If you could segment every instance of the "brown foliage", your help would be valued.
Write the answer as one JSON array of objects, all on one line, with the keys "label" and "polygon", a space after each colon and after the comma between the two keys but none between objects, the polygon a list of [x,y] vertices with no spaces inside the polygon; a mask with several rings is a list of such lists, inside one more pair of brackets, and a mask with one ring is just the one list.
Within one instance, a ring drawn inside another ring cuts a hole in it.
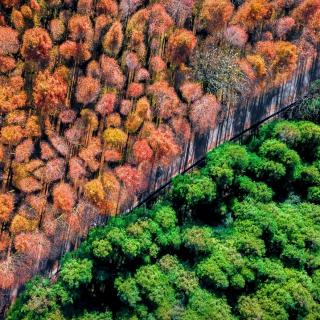
[{"label": "brown foliage", "polygon": [[24,33],[23,38],[23,44],[21,49],[21,53],[24,58],[31,61],[38,63],[39,62],[46,61],[49,59],[49,55],[52,48],[52,41],[48,33],[45,29],[38,27],[29,29]]}]

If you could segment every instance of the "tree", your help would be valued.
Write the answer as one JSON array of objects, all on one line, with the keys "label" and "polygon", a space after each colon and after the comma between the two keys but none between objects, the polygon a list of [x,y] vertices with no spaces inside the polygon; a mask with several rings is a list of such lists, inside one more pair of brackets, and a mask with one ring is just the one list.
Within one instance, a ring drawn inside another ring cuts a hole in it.
[{"label": "tree", "polygon": [[71,186],[69,184],[63,183],[59,183],[54,187],[53,192],[54,206],[58,209],[62,210],[62,212],[69,213],[73,210],[75,203],[76,198],[75,193]]},{"label": "tree", "polygon": [[85,259],[80,260],[76,259],[67,259],[63,264],[61,270],[61,279],[68,289],[78,289],[82,285],[89,283],[92,279],[92,267],[93,269],[92,261]]},{"label": "tree", "polygon": [[141,172],[140,172],[135,168],[129,165],[123,165],[125,166],[120,166],[115,169],[115,173],[121,182],[123,183],[127,190],[128,190],[134,194],[136,194],[142,191],[143,189],[143,181],[144,177],[143,177]]},{"label": "tree", "polygon": [[192,32],[185,29],[178,29],[169,37],[167,47],[167,52],[168,60],[174,65],[178,65],[187,62],[187,60],[192,54],[197,42],[197,38],[193,34]]},{"label": "tree", "polygon": [[231,26],[226,29],[224,34],[227,41],[232,45],[239,48],[244,48],[248,40],[248,35],[246,31],[241,27],[236,25],[232,26]]},{"label": "tree", "polygon": [[318,0],[304,0],[293,10],[292,15],[292,16],[300,25],[307,22],[311,20],[313,16],[320,8],[320,1]]},{"label": "tree", "polygon": [[76,91],[76,96],[77,102],[81,103],[85,105],[92,103],[96,101],[99,95],[101,88],[101,86],[99,80],[94,78],[88,77],[81,77],[78,81]]},{"label": "tree", "polygon": [[100,58],[100,68],[101,66],[102,79],[105,85],[108,86],[113,87],[119,90],[123,88],[125,80],[125,78],[116,60],[112,58],[107,57],[106,55],[102,55]]},{"label": "tree", "polygon": [[205,0],[202,5],[201,10],[199,15],[199,19],[204,28],[210,33],[217,32],[221,31],[227,25],[231,18],[233,14],[234,8],[232,4],[229,0],[224,0],[220,1],[216,0]]},{"label": "tree", "polygon": [[115,0],[99,0],[97,3],[96,9],[99,15],[100,14],[109,15],[112,17],[116,17],[118,14],[118,6]]},{"label": "tree", "polygon": [[241,25],[248,30],[252,30],[257,27],[261,26],[272,17],[273,11],[272,3],[266,0],[247,0],[241,5],[232,19],[232,23]]},{"label": "tree", "polygon": [[39,72],[36,78],[34,87],[33,92],[34,103],[37,108],[39,112],[45,115],[56,115],[60,110],[66,106],[66,102],[67,96],[68,86],[65,80],[57,73],[51,74],[49,70]]},{"label": "tree", "polygon": [[18,32],[13,29],[9,27],[0,26],[0,55],[5,55],[14,54],[18,52],[20,47],[20,45],[18,37]]},{"label": "tree", "polygon": [[15,238],[15,248],[19,253],[27,255],[30,258],[37,264],[42,260],[47,259],[49,256],[51,245],[49,241],[44,234],[38,232],[33,233],[22,233],[18,234]]},{"label": "tree", "polygon": [[117,98],[117,96],[113,93],[106,93],[102,95],[97,104],[95,108],[96,111],[101,114],[102,117],[105,117],[113,112],[116,104]]},{"label": "tree", "polygon": [[175,139],[174,135],[170,128],[163,126],[151,132],[150,136],[147,138],[148,142],[154,153],[154,157],[155,161],[161,165],[167,166],[170,165],[171,161],[177,157],[180,154],[181,150]]},{"label": "tree", "polygon": [[133,155],[137,163],[138,162],[139,163],[145,161],[151,160],[153,155],[153,152],[148,143],[146,139],[142,139],[137,141],[136,141],[133,146]]},{"label": "tree", "polygon": [[2,224],[8,222],[11,214],[13,213],[14,207],[14,195],[10,193],[4,193],[0,194],[0,221]]},{"label": "tree", "polygon": [[217,124],[217,117],[220,110],[220,105],[215,96],[207,94],[200,99],[194,102],[190,107],[189,116],[194,129],[201,134],[202,134],[209,130],[214,128]]},{"label": "tree", "polygon": [[154,83],[147,88],[147,94],[151,96],[155,104],[155,111],[158,117],[158,118],[167,120],[167,119],[171,118],[174,113],[178,107],[179,103],[179,99],[173,87],[172,87],[165,81],[159,81]]},{"label": "tree", "polygon": [[86,43],[90,45],[93,39],[93,30],[91,21],[89,17],[84,15],[85,16],[79,15],[75,15],[70,18],[68,25],[69,36],[72,41],[78,42],[82,42]]},{"label": "tree", "polygon": [[105,53],[108,55],[115,57],[118,55],[121,49],[123,41],[123,39],[122,24],[118,21],[116,21],[111,27],[108,31],[103,38],[102,43],[103,48]]},{"label": "tree", "polygon": [[37,63],[39,63],[48,61],[50,52],[52,48],[52,41],[48,33],[45,29],[38,27],[29,29],[24,33],[23,38],[23,44],[21,49],[21,53],[23,57],[27,60]]},{"label": "tree", "polygon": [[246,79],[238,64],[237,59],[238,53],[233,48],[225,49],[219,48],[212,44],[197,49],[192,60],[193,68],[193,74],[195,79],[203,84],[205,91],[217,95],[218,97],[228,95],[228,99],[246,93]]},{"label": "tree", "polygon": [[294,19],[291,17],[283,17],[278,20],[276,26],[276,32],[277,36],[281,39],[285,38],[288,33],[293,29],[296,23]]},{"label": "tree", "polygon": [[163,0],[164,5],[166,9],[177,25],[179,27],[183,27],[187,19],[192,17],[193,11],[195,5],[195,1],[193,0],[181,0],[183,1],[175,0]]}]

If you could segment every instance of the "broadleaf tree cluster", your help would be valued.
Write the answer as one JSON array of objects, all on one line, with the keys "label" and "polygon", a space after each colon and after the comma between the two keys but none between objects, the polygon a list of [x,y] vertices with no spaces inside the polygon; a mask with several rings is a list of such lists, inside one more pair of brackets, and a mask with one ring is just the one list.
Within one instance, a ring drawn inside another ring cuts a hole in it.
[{"label": "broadleaf tree cluster", "polygon": [[246,145],[227,143],[209,153],[204,166],[190,173],[176,177],[168,193],[151,206],[137,209],[127,215],[112,218],[106,226],[92,229],[88,237],[77,250],[64,256],[58,279],[35,278],[27,285],[7,314],[7,320],[32,319],[162,319],[204,320],[209,319],[319,319],[320,311],[320,218],[320,126],[306,121],[275,121],[263,127],[257,135]]},{"label": "broadleaf tree cluster", "polygon": [[0,262],[7,271],[0,276],[0,290],[6,297],[10,290],[18,287],[50,261],[54,261],[69,248],[77,245],[86,235],[90,226],[127,209],[147,190],[151,174],[159,168],[164,172],[183,151],[194,134],[203,134],[216,127],[222,105],[240,94],[257,94],[268,87],[274,87],[289,79],[297,68],[299,59],[306,59],[313,56],[319,43],[319,0],[290,1],[280,0],[249,0],[243,1],[215,0],[0,0],[0,240]]}]

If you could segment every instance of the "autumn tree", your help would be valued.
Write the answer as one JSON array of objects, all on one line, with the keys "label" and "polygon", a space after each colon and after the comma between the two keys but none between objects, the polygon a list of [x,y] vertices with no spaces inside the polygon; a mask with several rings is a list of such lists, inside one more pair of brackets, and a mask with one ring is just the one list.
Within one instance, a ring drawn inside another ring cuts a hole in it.
[{"label": "autumn tree", "polygon": [[201,24],[207,31],[211,33],[218,32],[225,28],[225,27],[230,20],[233,14],[234,8],[232,4],[229,0],[205,0],[202,5],[199,15],[199,19]]},{"label": "autumn tree", "polygon": [[1,194],[0,195],[0,220],[1,224],[6,223],[9,221],[10,216],[13,212],[14,208],[14,195],[11,193],[3,193]]},{"label": "autumn tree", "polygon": [[196,1],[192,0],[164,0],[162,1],[166,9],[170,15],[174,20],[178,27],[183,27],[187,19],[192,17],[193,11]]},{"label": "autumn tree", "polygon": [[23,42],[22,46],[21,51],[22,56],[27,60],[37,63],[41,62],[45,62],[49,59],[49,55],[52,48],[52,41],[48,33],[45,29],[38,27],[29,29],[24,33],[23,38]]},{"label": "autumn tree", "polygon": [[78,81],[76,91],[76,96],[77,102],[81,103],[85,105],[92,103],[96,101],[100,92],[101,87],[100,82],[99,80],[94,78],[88,77],[81,77]]},{"label": "autumn tree", "polygon": [[36,78],[33,91],[34,104],[41,114],[49,114],[56,115],[62,108],[66,106],[66,102],[68,85],[64,79],[56,72],[51,74],[49,70],[39,72]]},{"label": "autumn tree", "polygon": [[248,40],[248,35],[247,33],[242,27],[238,26],[234,25],[236,26],[231,26],[226,29],[225,32],[225,37],[228,42],[232,45],[239,48],[244,48]]},{"label": "autumn tree", "polygon": [[210,94],[206,94],[200,99],[193,103],[190,108],[190,112],[189,116],[192,123],[193,127],[196,131],[200,133],[204,133],[210,129],[214,129],[217,124],[217,117],[220,110],[220,105],[215,96]]},{"label": "autumn tree", "polygon": [[18,53],[20,45],[18,37],[18,32],[13,29],[9,27],[0,26],[0,55],[6,55]]},{"label": "autumn tree", "polygon": [[178,29],[170,36],[168,40],[167,51],[168,59],[172,64],[177,65],[187,62],[187,59],[191,56],[196,45],[197,41],[196,37],[194,36],[192,32],[185,29]]},{"label": "autumn tree", "polygon": [[241,25],[248,30],[252,30],[255,28],[261,28],[265,22],[269,20],[272,17],[273,11],[272,3],[266,0],[247,0],[240,6],[233,18],[232,23]]},{"label": "autumn tree", "polygon": [[72,211],[75,204],[76,197],[74,191],[70,185],[66,183],[59,183],[54,187],[53,192],[53,201],[54,205],[56,208],[61,210],[62,212],[69,213]]},{"label": "autumn tree", "polygon": [[103,39],[102,40],[102,44],[104,51],[106,54],[111,56],[116,57],[121,49],[123,40],[122,24],[118,21],[111,26],[111,27],[105,35]]}]

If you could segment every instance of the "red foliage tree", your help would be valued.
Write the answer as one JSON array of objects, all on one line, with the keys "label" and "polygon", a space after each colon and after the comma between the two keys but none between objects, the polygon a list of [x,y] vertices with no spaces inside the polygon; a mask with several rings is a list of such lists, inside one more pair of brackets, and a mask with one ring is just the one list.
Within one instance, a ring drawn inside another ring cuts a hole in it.
[{"label": "red foliage tree", "polygon": [[91,60],[87,66],[86,73],[87,76],[90,77],[99,79],[101,76],[101,72],[99,63],[95,60]]},{"label": "red foliage tree", "polygon": [[66,106],[66,100],[67,96],[68,86],[64,78],[57,73],[52,74],[47,70],[39,73],[35,81],[33,92],[34,103],[36,107],[41,113],[46,114],[50,114],[54,115],[58,113],[60,109]]},{"label": "red foliage tree", "polygon": [[119,90],[123,88],[125,82],[125,78],[120,68],[120,67],[115,59],[107,57],[106,55],[102,55],[100,59],[100,64],[101,68],[102,78],[103,81],[106,86],[114,87]]},{"label": "red foliage tree", "polygon": [[14,58],[6,56],[0,56],[0,73],[7,73],[15,69],[16,65],[16,60]]},{"label": "red foliage tree", "polygon": [[82,42],[91,43],[93,40],[93,36],[94,34],[91,21],[89,17],[87,16],[77,15],[73,15],[70,19],[68,24],[69,36],[71,40],[78,42]]},{"label": "red foliage tree", "polygon": [[179,104],[179,99],[173,87],[170,86],[167,82],[163,81],[158,81],[160,82],[156,82],[148,87],[147,92],[150,96],[151,95],[155,103],[155,110],[159,118],[165,119],[169,119],[173,115],[177,108]]},{"label": "red foliage tree", "polygon": [[1,194],[0,195],[0,223],[4,223],[8,222],[9,219],[11,214],[13,213],[14,207],[14,195],[11,193],[3,193]]},{"label": "red foliage tree", "polygon": [[172,19],[168,14],[165,9],[161,4],[153,4],[149,9],[149,31],[148,29],[149,36],[154,37],[160,37],[164,35],[173,25],[174,24]]},{"label": "red foliage tree", "polygon": [[48,33],[45,29],[38,27],[29,29],[24,33],[23,38],[23,44],[21,49],[21,53],[24,58],[31,61],[36,62],[40,62],[45,61],[49,59],[49,55],[52,48],[52,41]]},{"label": "red foliage tree", "polygon": [[43,176],[44,181],[47,182],[52,182],[57,181],[63,178],[65,174],[65,170],[66,164],[65,160],[61,158],[55,158],[57,159],[49,160],[44,169]]},{"label": "red foliage tree", "polygon": [[0,0],[0,3],[6,8],[11,8],[20,4],[20,0]]},{"label": "red foliage tree", "polygon": [[154,152],[156,162],[162,165],[166,166],[170,165],[172,160],[177,156],[178,156],[181,150],[176,141],[173,133],[171,129],[167,126],[161,126],[155,130],[151,130],[150,135],[147,139],[149,144]]},{"label": "red foliage tree", "polygon": [[295,20],[291,17],[283,17],[278,20],[276,24],[276,35],[281,39],[283,39],[287,34],[289,32],[294,28],[295,24]]},{"label": "red foliage tree", "polygon": [[117,99],[117,98],[116,94],[112,93],[106,93],[102,95],[102,96],[99,100],[96,106],[95,110],[99,113],[104,117],[109,114],[111,114],[114,110]]},{"label": "red foliage tree", "polygon": [[301,1],[299,5],[294,9],[292,13],[292,16],[299,24],[304,25],[302,24],[307,24],[309,20],[313,17],[316,12],[320,10],[320,1],[318,0],[303,0],[305,1]]},{"label": "red foliage tree", "polygon": [[86,174],[85,166],[83,160],[82,160],[78,157],[72,157],[69,161],[69,175],[72,180],[74,184],[76,184],[82,179],[83,179]]},{"label": "red foliage tree", "polygon": [[35,261],[39,262],[49,257],[50,250],[51,246],[50,242],[44,234],[40,232],[34,233],[22,233],[16,236],[14,242],[17,252],[24,254],[28,256]]},{"label": "red foliage tree", "polygon": [[180,88],[180,90],[183,97],[186,101],[186,102],[190,104],[196,100],[200,99],[203,95],[203,91],[202,86],[200,83],[190,82],[186,81]]},{"label": "red foliage tree", "polygon": [[120,113],[125,116],[127,116],[131,111],[133,106],[132,101],[128,100],[122,100],[120,106]]},{"label": "red foliage tree", "polygon": [[10,244],[10,237],[8,232],[2,232],[0,235],[0,254],[7,250]]},{"label": "red foliage tree", "polygon": [[178,116],[171,119],[170,125],[172,128],[176,136],[179,140],[180,142],[185,143],[189,141],[191,137],[191,128],[190,124],[186,118],[179,116]]},{"label": "red foliage tree", "polygon": [[257,27],[262,26],[264,22],[268,21],[272,16],[273,10],[273,6],[271,2],[267,0],[246,0],[240,7],[236,13],[232,21],[233,23],[238,24],[242,26],[248,30],[252,30]]},{"label": "red foliage tree", "polygon": [[119,7],[121,15],[122,18],[126,18],[134,13],[144,2],[143,0],[121,0],[120,3]]},{"label": "red foliage tree", "polygon": [[86,43],[78,43],[74,41],[69,41],[69,40],[61,44],[59,48],[59,52],[64,59],[69,60],[73,59],[74,61],[82,63],[90,59],[91,57],[91,53],[89,45]]},{"label": "red foliage tree", "polygon": [[80,77],[80,78],[77,85],[76,92],[76,98],[78,102],[83,104],[86,105],[90,103],[92,103],[96,101],[99,95],[101,87],[100,82],[99,80],[94,78],[88,77]]},{"label": "red foliage tree", "polygon": [[133,194],[136,194],[142,191],[143,184],[143,178],[142,174],[138,169],[133,167],[129,165],[122,165],[124,166],[120,166],[115,169],[115,173],[120,180],[128,191]]},{"label": "red foliage tree", "polygon": [[0,55],[5,55],[18,53],[20,45],[18,37],[18,32],[13,29],[9,27],[0,26]]},{"label": "red foliage tree", "polygon": [[60,41],[63,37],[64,34],[66,30],[64,23],[62,20],[57,18],[50,21],[50,32],[53,40],[56,41]]},{"label": "red foliage tree", "polygon": [[174,20],[176,24],[180,27],[184,26],[186,19],[191,18],[193,11],[196,0],[162,0],[162,2],[165,7],[167,11]]},{"label": "red foliage tree", "polygon": [[136,141],[133,146],[133,155],[136,162],[139,163],[145,161],[147,161],[151,159],[153,155],[153,152],[146,139],[143,139]]},{"label": "red foliage tree", "polygon": [[248,40],[248,35],[246,31],[242,27],[235,25],[227,28],[225,32],[225,37],[227,41],[231,44],[236,47],[243,48],[246,44]]},{"label": "red foliage tree", "polygon": [[97,13],[100,14],[109,15],[112,17],[116,17],[118,14],[118,6],[116,1],[112,0],[100,0],[97,2],[96,9]]},{"label": "red foliage tree", "polygon": [[30,139],[26,139],[20,144],[16,147],[15,154],[15,161],[20,162],[28,162],[31,156],[34,151],[34,145],[32,140]]},{"label": "red foliage tree", "polygon": [[205,133],[207,130],[212,129],[216,126],[217,115],[220,110],[220,105],[215,96],[210,94],[206,94],[199,100],[198,100],[191,105],[189,117],[195,130],[200,133]]},{"label": "red foliage tree", "polygon": [[15,281],[14,272],[14,266],[12,262],[12,258],[11,257],[6,260],[1,261],[0,264],[0,288],[3,289],[8,289],[13,287]]},{"label": "red foliage tree", "polygon": [[53,192],[53,202],[55,207],[65,213],[71,213],[74,207],[75,203],[76,197],[75,193],[73,189],[69,184],[65,183],[59,183],[54,187]]},{"label": "red foliage tree", "polygon": [[90,15],[91,11],[92,13],[93,5],[93,0],[79,0],[77,4],[77,10],[79,14],[86,15]]},{"label": "red foliage tree", "polygon": [[127,97],[130,98],[137,98],[141,97],[144,93],[144,85],[140,83],[136,83],[132,82],[128,87],[127,92]]},{"label": "red foliage tree", "polygon": [[0,79],[0,111],[5,113],[21,108],[25,107],[27,100],[27,96],[26,92],[22,88],[24,83],[22,77],[12,77],[8,78],[4,77]]}]

